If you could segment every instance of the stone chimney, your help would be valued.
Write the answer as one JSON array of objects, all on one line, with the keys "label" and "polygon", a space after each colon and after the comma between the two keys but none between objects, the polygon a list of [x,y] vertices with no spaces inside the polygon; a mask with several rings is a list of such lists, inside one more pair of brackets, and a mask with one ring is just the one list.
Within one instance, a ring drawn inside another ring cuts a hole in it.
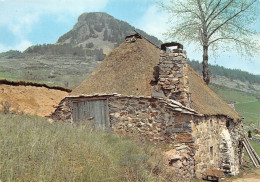
[{"label": "stone chimney", "polygon": [[[170,43],[162,44],[161,47],[160,57],[159,64],[159,77],[158,84],[161,88],[165,96],[165,97],[178,101],[182,104],[187,107],[191,107],[190,95],[189,91],[188,80],[188,67],[186,59],[187,58],[186,53],[187,52],[183,50],[183,46],[181,44],[172,42],[174,43]],[[177,49],[167,49],[167,47],[174,47]]]}]

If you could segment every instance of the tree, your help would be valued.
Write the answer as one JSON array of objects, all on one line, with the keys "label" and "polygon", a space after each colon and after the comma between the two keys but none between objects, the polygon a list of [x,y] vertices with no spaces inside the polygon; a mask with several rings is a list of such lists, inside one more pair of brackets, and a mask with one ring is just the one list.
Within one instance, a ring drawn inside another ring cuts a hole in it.
[{"label": "tree", "polygon": [[254,51],[258,48],[257,43],[254,36],[258,34],[252,27],[252,25],[255,21],[259,12],[260,0],[169,0],[168,4],[161,0],[158,5],[171,15],[170,21],[173,25],[165,35],[169,38],[173,38],[190,43],[193,42],[198,43],[202,46],[203,54],[203,62],[202,60],[203,68],[203,78],[207,85],[210,81],[210,78],[208,64],[208,54],[209,48],[214,51],[219,49],[221,47],[236,49],[239,53],[251,56]]}]

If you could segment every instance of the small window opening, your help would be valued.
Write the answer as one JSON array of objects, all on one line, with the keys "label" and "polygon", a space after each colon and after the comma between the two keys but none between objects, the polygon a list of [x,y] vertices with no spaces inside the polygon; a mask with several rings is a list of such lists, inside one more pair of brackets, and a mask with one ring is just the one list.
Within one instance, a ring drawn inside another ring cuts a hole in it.
[{"label": "small window opening", "polygon": [[210,152],[211,160],[213,160],[213,146],[210,147]]},{"label": "small window opening", "polygon": [[227,121],[226,123],[226,127],[229,128],[230,126],[230,121]]},{"label": "small window opening", "polygon": [[211,119],[210,122],[211,127],[213,127],[213,121]]}]

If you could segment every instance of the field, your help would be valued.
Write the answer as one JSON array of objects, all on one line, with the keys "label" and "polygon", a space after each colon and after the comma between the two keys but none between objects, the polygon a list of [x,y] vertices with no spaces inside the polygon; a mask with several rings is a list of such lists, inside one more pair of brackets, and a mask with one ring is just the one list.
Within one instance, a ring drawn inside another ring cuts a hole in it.
[{"label": "field", "polygon": [[260,97],[260,95],[254,95],[247,93],[239,91],[225,87],[216,85],[210,85],[211,89],[216,93],[225,101],[230,104],[234,104],[236,110],[243,118],[244,116],[244,124],[252,129],[255,127],[260,129],[260,100],[257,99]]},{"label": "field", "polygon": [[0,142],[1,146],[0,151],[0,179],[3,181],[169,181],[174,178],[170,173],[172,174],[165,165],[164,159],[157,147],[151,144],[146,144],[135,141],[129,137],[121,137],[115,134],[93,131],[89,128],[85,127],[76,128],[70,125],[59,123],[49,123],[46,119],[35,116],[0,114]]},{"label": "field", "polygon": [[256,142],[252,141],[250,141],[251,144],[254,149],[258,155],[259,157],[260,155],[260,144]]},{"label": "field", "polygon": [[260,127],[260,101],[254,101],[256,102],[244,103],[235,104],[236,110],[245,118],[245,122],[248,123],[252,123],[256,124],[259,129]]}]

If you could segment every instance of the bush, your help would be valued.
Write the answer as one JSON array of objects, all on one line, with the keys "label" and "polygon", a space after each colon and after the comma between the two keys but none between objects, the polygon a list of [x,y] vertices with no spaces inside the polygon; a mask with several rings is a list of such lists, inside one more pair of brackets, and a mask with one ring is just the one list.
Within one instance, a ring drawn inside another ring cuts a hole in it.
[{"label": "bush", "polygon": [[93,48],[94,46],[95,45],[91,42],[86,44],[86,48]]}]

